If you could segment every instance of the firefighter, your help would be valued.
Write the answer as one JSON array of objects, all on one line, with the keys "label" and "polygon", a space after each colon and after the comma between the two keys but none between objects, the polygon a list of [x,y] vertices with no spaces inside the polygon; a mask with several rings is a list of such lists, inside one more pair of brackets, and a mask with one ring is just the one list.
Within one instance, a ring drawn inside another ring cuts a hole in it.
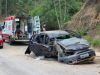
[{"label": "firefighter", "polygon": [[45,23],[42,27],[43,31],[46,31],[46,25]]}]

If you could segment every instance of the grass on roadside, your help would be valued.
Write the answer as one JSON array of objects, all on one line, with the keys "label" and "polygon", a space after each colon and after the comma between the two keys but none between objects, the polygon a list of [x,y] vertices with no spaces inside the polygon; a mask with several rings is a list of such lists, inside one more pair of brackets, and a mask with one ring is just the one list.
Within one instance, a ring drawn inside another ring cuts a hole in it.
[{"label": "grass on roadside", "polygon": [[89,43],[94,47],[100,47],[100,39],[94,39],[90,36],[88,35],[83,37],[87,40],[88,40]]}]

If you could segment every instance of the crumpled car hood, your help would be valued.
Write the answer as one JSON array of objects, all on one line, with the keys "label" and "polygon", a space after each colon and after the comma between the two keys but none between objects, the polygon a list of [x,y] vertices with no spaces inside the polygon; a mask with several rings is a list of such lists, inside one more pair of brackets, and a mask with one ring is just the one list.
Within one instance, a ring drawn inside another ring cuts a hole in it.
[{"label": "crumpled car hood", "polygon": [[74,37],[69,39],[65,39],[63,40],[58,42],[58,44],[65,48],[67,50],[80,50],[84,49],[89,48],[89,43],[87,42],[88,41],[82,38],[78,38]]}]

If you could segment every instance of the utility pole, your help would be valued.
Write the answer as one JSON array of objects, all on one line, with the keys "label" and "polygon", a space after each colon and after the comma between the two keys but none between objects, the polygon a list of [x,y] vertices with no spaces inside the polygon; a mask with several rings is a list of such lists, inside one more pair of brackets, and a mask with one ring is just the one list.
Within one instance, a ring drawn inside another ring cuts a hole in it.
[{"label": "utility pole", "polygon": [[6,18],[7,16],[7,11],[8,13],[7,8],[8,5],[7,0],[6,0],[6,4],[5,8]]}]

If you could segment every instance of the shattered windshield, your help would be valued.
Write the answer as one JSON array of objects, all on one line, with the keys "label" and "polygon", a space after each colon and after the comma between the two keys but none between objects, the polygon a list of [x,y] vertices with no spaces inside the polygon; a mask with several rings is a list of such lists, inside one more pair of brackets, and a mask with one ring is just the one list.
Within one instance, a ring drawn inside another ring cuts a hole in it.
[{"label": "shattered windshield", "polygon": [[67,39],[61,41],[59,42],[65,46],[67,46],[75,44],[80,44],[89,45],[89,42],[88,44],[87,40],[74,37],[73,38]]}]

